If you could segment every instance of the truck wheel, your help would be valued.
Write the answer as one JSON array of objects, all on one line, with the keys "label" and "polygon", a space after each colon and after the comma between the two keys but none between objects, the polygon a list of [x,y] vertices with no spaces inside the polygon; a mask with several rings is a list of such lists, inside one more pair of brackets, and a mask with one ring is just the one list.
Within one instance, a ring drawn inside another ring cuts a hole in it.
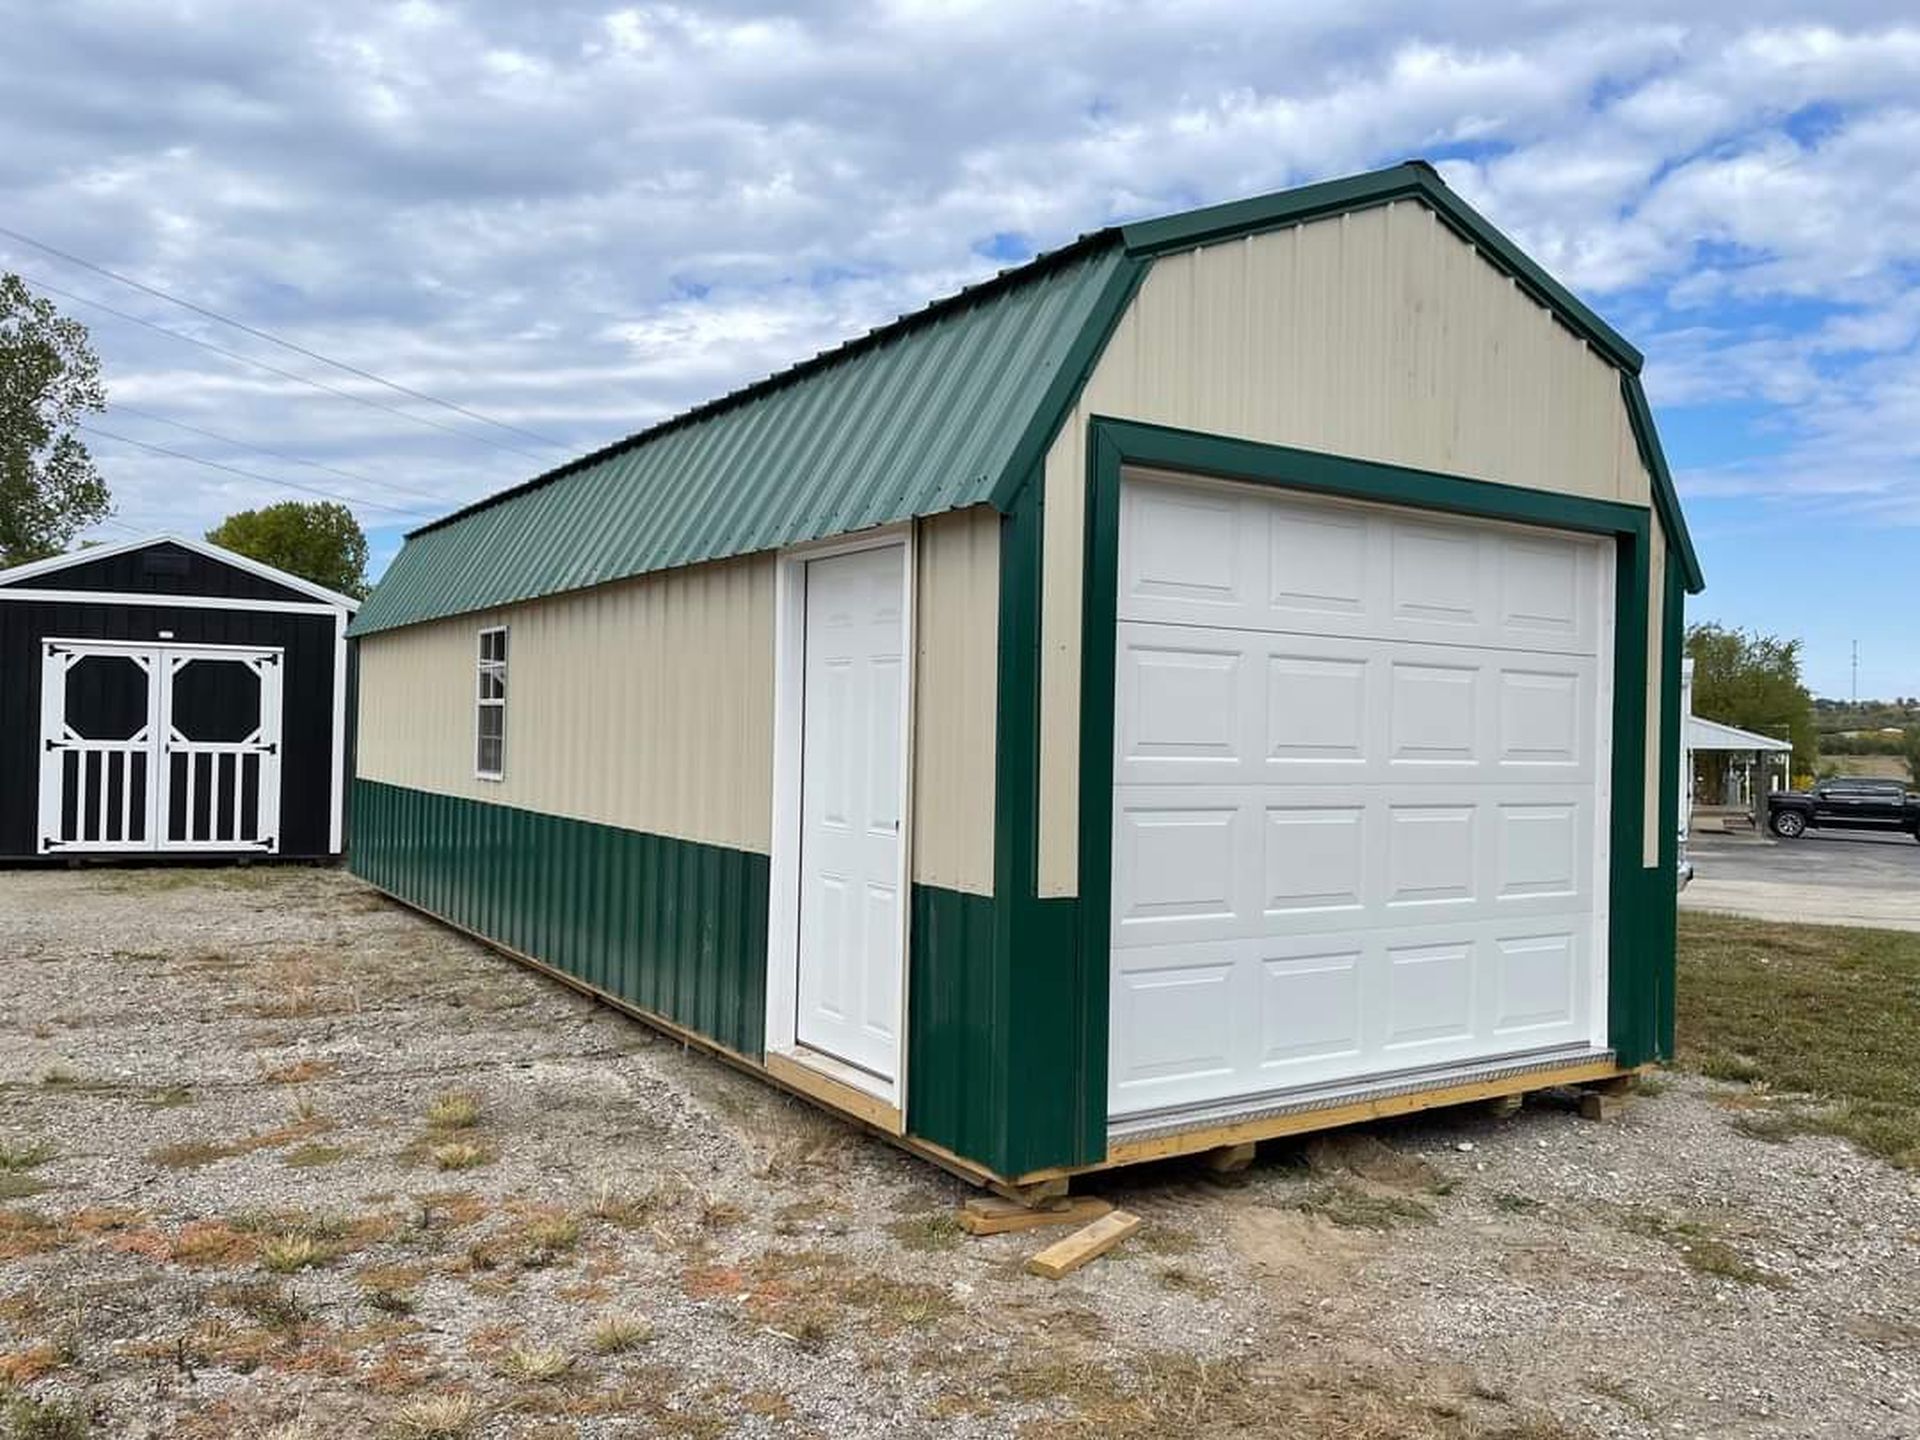
[{"label": "truck wheel", "polygon": [[1805,819],[1799,812],[1792,810],[1784,810],[1775,813],[1771,818],[1771,827],[1778,836],[1787,839],[1798,839],[1804,832],[1806,825]]}]

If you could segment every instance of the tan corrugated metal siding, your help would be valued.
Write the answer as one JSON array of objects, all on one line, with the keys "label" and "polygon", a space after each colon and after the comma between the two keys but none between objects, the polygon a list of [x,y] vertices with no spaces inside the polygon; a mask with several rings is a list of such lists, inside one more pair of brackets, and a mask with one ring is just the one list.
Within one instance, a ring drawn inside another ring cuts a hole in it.
[{"label": "tan corrugated metal siding", "polygon": [[922,522],[919,528],[914,772],[913,869],[916,882],[979,895],[993,894],[999,550],[1000,515],[984,506]]},{"label": "tan corrugated metal siding", "polygon": [[1644,506],[1651,496],[1615,369],[1419,201],[1400,201],[1157,259],[1046,458],[1042,676],[1040,885],[1043,896],[1071,895],[1076,890],[1081,578],[1088,420],[1101,414]]},{"label": "tan corrugated metal siding", "polygon": [[[773,690],[773,556],[767,555],[676,571],[365,637],[360,643],[358,776],[364,779],[765,854],[770,845]],[[490,782],[474,777],[475,655],[478,630],[501,622],[510,626],[505,778]]]},{"label": "tan corrugated metal siding", "polygon": [[[365,637],[360,642],[359,778],[767,854],[771,823],[773,555],[684,569]],[[913,852],[915,880],[984,895],[992,892],[999,516],[978,507],[924,522],[919,530]],[[474,773],[475,649],[480,628],[509,625],[509,693],[505,777],[495,782]]]}]

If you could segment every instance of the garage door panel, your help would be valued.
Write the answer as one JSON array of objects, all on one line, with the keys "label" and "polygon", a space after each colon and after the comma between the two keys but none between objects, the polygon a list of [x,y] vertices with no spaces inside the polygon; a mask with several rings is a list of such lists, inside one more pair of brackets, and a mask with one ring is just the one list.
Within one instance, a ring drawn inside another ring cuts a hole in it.
[{"label": "garage door panel", "polygon": [[1117,629],[1115,730],[1116,781],[1123,784],[1392,782],[1398,784],[1502,783],[1509,780],[1590,781],[1594,775],[1597,662],[1589,657],[1526,657],[1495,649],[1268,634],[1215,627],[1125,621]]},{"label": "garage door panel", "polygon": [[1603,932],[1608,547],[1574,537],[1252,489],[1128,480],[1122,508],[1120,617],[1116,632],[1110,1111],[1117,1118],[1187,1106],[1224,1107],[1286,1091],[1597,1041],[1605,1004],[1598,935]]},{"label": "garage door panel", "polygon": [[1565,916],[1594,909],[1593,792],[1577,785],[1409,787],[1405,786],[1142,786],[1117,789],[1111,941],[1116,948],[1307,934],[1469,918]]},{"label": "garage door panel", "polygon": [[1118,608],[1119,619],[1210,624],[1268,632],[1350,636],[1570,654],[1598,654],[1602,618],[1588,602],[1605,549],[1589,541],[1513,526],[1460,522],[1407,509],[1309,499],[1221,484],[1139,478],[1131,473],[1123,493]]},{"label": "garage door panel", "polygon": [[1113,1114],[1136,1114],[1213,1103],[1233,1094],[1266,1095],[1301,1087],[1582,1043],[1591,1029],[1590,939],[1585,917],[1566,917],[1558,924],[1480,922],[1389,929],[1358,936],[1334,934],[1242,939],[1211,947],[1202,962],[1190,947],[1176,945],[1125,952],[1114,974],[1109,1100]]}]

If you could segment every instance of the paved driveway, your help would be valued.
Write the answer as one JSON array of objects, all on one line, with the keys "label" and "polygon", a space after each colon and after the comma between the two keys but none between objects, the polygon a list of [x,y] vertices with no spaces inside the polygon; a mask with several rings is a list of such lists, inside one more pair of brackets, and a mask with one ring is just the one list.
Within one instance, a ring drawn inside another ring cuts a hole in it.
[{"label": "paved driveway", "polygon": [[1920,931],[1920,843],[1905,835],[1815,831],[1793,842],[1739,835],[1696,835],[1690,844],[1697,877],[1680,897],[1683,908],[1717,911],[1766,919]]}]

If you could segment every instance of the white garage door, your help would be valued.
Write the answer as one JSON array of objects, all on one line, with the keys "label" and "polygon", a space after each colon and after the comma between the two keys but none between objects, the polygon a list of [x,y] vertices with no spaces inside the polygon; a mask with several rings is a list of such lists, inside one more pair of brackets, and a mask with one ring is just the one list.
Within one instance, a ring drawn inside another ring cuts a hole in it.
[{"label": "white garage door", "polygon": [[1172,1110],[1243,1111],[1305,1088],[1381,1082],[1508,1057],[1602,1045],[1605,1037],[1605,889],[1613,542],[1251,488],[1138,476],[1125,481],[1120,541],[1115,718],[1110,1113],[1116,1119]]}]

